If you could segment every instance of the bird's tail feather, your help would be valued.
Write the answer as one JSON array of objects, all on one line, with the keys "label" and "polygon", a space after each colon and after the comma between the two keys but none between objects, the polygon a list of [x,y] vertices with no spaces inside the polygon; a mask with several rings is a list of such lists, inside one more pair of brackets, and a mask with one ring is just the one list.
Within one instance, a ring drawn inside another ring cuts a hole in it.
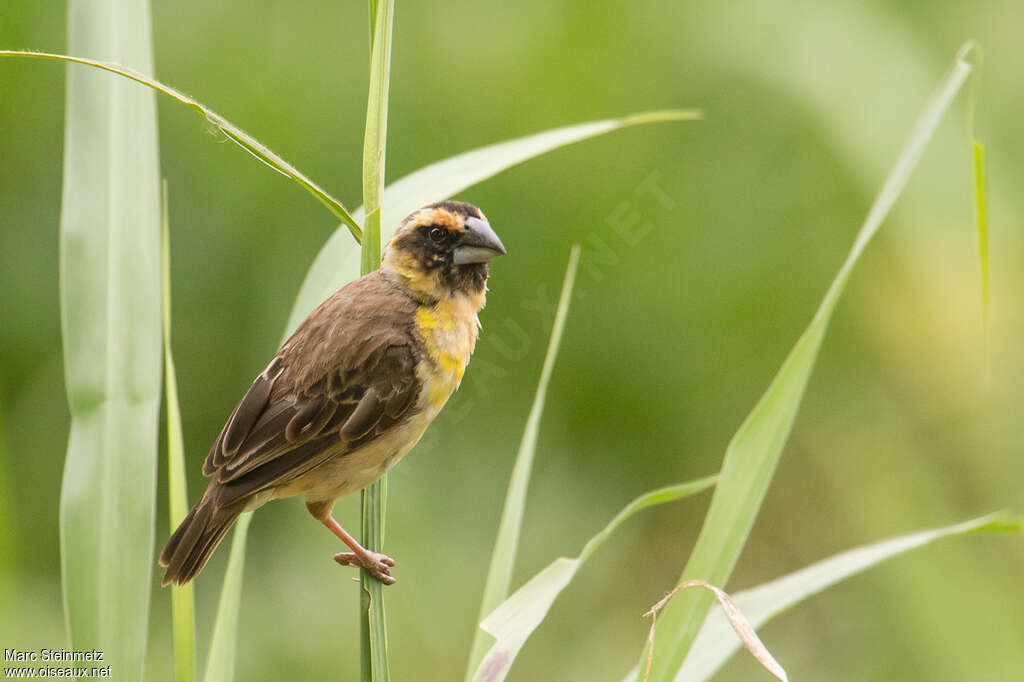
[{"label": "bird's tail feather", "polygon": [[165,586],[172,583],[180,585],[187,583],[200,572],[219,543],[243,509],[237,505],[225,508],[218,507],[208,489],[201,500],[193,507],[170,538],[159,559],[161,565],[167,568],[161,584]]}]

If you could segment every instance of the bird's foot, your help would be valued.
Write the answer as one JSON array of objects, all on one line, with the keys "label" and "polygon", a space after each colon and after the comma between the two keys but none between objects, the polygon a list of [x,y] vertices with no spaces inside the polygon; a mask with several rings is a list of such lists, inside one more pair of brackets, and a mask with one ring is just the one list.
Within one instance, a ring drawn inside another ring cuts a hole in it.
[{"label": "bird's foot", "polygon": [[363,555],[352,552],[342,552],[334,555],[334,560],[341,565],[358,568],[364,568],[376,579],[387,586],[397,581],[390,573],[390,568],[395,565],[395,560],[385,555],[367,550]]}]

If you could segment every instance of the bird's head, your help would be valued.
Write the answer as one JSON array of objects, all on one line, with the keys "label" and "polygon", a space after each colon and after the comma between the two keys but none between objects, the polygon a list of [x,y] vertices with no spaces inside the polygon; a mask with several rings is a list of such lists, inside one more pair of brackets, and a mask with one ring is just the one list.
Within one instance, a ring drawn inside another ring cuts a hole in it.
[{"label": "bird's head", "polygon": [[394,277],[418,299],[438,301],[459,295],[482,296],[485,291],[490,259],[506,253],[506,249],[484,215],[477,207],[463,202],[443,201],[419,209],[403,221],[386,247],[383,259],[383,267],[390,276]]}]

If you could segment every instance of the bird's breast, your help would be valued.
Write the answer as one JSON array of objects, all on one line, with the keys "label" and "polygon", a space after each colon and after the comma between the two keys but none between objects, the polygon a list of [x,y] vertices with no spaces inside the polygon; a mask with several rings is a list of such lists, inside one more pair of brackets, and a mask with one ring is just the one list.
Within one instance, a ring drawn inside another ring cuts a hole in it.
[{"label": "bird's breast", "polygon": [[420,305],[416,315],[416,331],[422,339],[427,353],[418,370],[423,386],[421,402],[426,410],[436,414],[460,384],[478,337],[480,326],[477,314],[483,303],[483,293],[478,296],[458,296],[443,300],[433,305]]}]

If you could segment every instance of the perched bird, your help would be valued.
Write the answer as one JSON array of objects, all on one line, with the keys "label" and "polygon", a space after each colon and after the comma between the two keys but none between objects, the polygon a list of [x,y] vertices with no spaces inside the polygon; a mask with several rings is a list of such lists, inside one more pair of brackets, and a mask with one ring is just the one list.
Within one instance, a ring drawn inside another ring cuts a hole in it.
[{"label": "perched bird", "polygon": [[204,494],[173,533],[159,559],[167,568],[162,584],[184,584],[197,575],[238,515],[276,498],[304,495],[308,512],[353,550],[334,557],[342,565],[365,568],[382,583],[392,584],[393,559],[365,549],[331,516],[335,499],[365,488],[385,473],[413,447],[459,385],[480,331],[478,313],[484,306],[490,260],[507,251],[481,211],[471,204],[445,201],[422,208],[404,220],[385,249],[381,268],[352,282],[328,298],[297,328],[237,405],[206,457],[202,472],[211,479]]}]

